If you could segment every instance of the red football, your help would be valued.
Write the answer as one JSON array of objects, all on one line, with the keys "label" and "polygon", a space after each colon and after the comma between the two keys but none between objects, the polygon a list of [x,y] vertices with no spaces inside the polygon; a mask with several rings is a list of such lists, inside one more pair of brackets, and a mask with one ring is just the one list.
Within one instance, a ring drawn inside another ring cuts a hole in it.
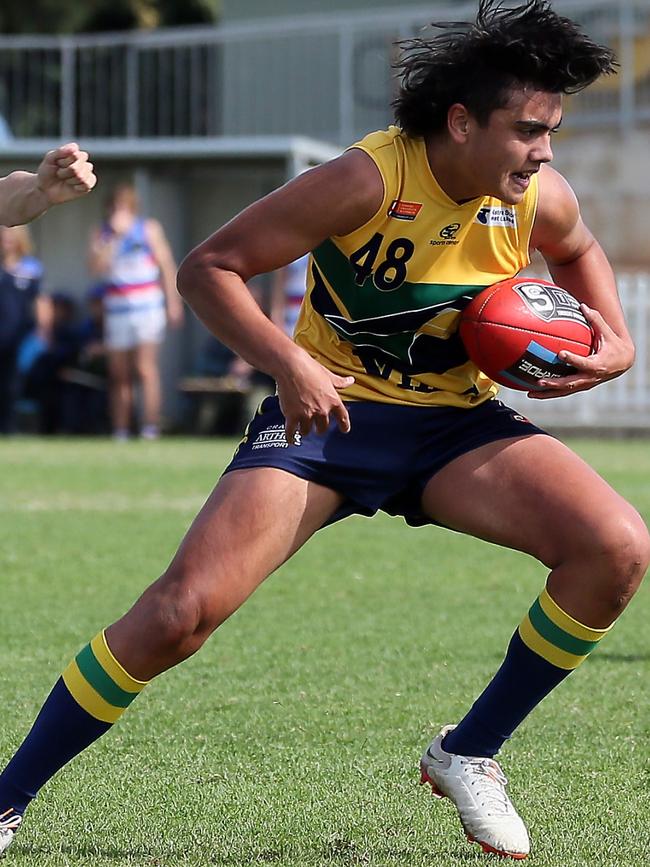
[{"label": "red football", "polygon": [[523,391],[538,390],[538,380],[557,378],[568,375],[576,369],[558,359],[558,352],[565,349],[577,355],[588,356],[592,348],[593,333],[579,307],[579,302],[565,290],[545,280],[522,277],[516,277],[499,282],[481,291],[464,309],[460,320],[459,333],[470,358],[481,371],[500,384]]}]

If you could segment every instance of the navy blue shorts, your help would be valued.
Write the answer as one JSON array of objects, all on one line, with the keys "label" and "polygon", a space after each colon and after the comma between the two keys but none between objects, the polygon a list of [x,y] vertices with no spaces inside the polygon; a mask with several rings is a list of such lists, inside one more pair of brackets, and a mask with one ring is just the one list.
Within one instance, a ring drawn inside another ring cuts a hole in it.
[{"label": "navy blue shorts", "polygon": [[313,431],[307,436],[301,436],[297,445],[288,445],[284,432],[285,421],[276,396],[270,396],[263,401],[225,472],[254,467],[275,467],[337,491],[347,498],[327,523],[355,514],[371,516],[379,510],[402,517],[413,526],[435,523],[423,513],[421,505],[422,492],[433,475],[454,459],[483,445],[503,438],[522,437],[545,432],[499,400],[491,399],[475,408],[405,406],[362,401],[346,403],[352,428],[348,434],[342,433],[333,420],[325,434],[320,435]]}]

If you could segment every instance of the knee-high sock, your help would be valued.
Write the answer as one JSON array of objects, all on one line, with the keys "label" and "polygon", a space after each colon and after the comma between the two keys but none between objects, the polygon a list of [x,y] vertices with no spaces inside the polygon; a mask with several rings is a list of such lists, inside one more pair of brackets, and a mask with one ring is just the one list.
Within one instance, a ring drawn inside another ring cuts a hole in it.
[{"label": "knee-high sock", "polygon": [[583,661],[609,629],[593,629],[580,623],[561,609],[544,589],[511,639],[504,661],[492,680],[457,727],[445,737],[443,744],[444,750],[461,755],[493,757],[531,710]]},{"label": "knee-high sock", "polygon": [[131,677],[114,657],[102,632],[86,645],[63,673],[45,702],[31,730],[16,753],[0,776],[0,813],[10,810],[21,815],[42,786],[66,763],[111,728],[146,684]]}]

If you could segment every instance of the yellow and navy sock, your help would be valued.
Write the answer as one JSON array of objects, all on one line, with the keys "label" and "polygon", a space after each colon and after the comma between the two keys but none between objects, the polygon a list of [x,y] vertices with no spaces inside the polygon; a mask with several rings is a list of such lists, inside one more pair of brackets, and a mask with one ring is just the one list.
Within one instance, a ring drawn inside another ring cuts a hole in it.
[{"label": "yellow and navy sock", "polygon": [[42,786],[64,765],[112,727],[129,705],[147,684],[132,678],[115,658],[107,644],[104,632],[100,632],[74,659],[57,682],[42,708],[31,730],[10,762],[0,776],[0,812],[11,809],[13,813],[21,815]]},{"label": "yellow and navy sock", "polygon": [[457,727],[446,736],[443,744],[444,750],[461,755],[493,757],[531,711],[573,670],[588,656],[609,629],[596,629],[585,626],[562,610],[545,589],[529,611],[512,638],[504,661],[492,680]]}]

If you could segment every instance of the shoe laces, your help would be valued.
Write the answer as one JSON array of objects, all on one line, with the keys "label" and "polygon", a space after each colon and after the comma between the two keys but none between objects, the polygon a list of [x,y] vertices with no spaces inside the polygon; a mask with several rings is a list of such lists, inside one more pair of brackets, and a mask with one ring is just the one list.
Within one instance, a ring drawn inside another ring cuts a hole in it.
[{"label": "shoe laces", "polygon": [[11,808],[0,815],[0,833],[4,831],[9,831],[13,832],[18,829],[22,821],[22,817]]},{"label": "shoe laces", "polygon": [[489,758],[464,758],[464,763],[469,766],[471,778],[471,784],[482,805],[488,809],[490,813],[508,815],[514,811],[505,789],[507,779],[497,762]]}]

